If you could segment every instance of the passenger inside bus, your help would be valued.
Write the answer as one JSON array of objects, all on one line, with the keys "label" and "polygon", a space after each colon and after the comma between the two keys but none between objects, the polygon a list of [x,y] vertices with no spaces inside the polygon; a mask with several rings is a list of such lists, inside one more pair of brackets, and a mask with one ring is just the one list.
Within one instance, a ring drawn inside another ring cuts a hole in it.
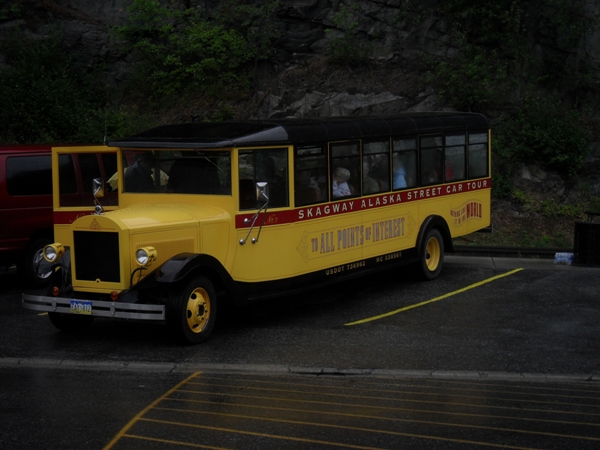
[{"label": "passenger inside bus", "polygon": [[338,167],[333,171],[332,182],[332,192],[333,198],[338,198],[352,195],[351,189],[347,181],[349,180],[350,176],[350,171],[347,169],[342,167]]},{"label": "passenger inside bus", "polygon": [[380,185],[377,180],[376,180],[369,175],[370,171],[370,165],[368,161],[364,159],[363,164],[363,171],[362,175],[363,185],[363,194],[371,194],[375,193],[380,192]]},{"label": "passenger inside bus", "polygon": [[285,179],[277,174],[276,165],[275,161],[273,157],[266,157],[263,162],[257,175],[257,181],[264,181],[268,182],[269,188],[269,207],[279,207],[286,206],[286,191],[287,191]]},{"label": "passenger inside bus", "polygon": [[295,201],[296,205],[300,206],[315,203],[321,201],[321,190],[319,187],[318,183],[313,177],[311,171],[307,170],[303,170],[296,173],[295,184]]},{"label": "passenger inside bus", "polygon": [[148,153],[144,153],[142,154],[136,155],[136,159],[133,165],[132,165],[125,171],[124,178],[124,189],[128,192],[150,192],[154,191],[154,181],[152,175],[152,156]]},{"label": "passenger inside bus", "polygon": [[400,156],[396,154],[393,159],[393,179],[392,183],[393,185],[393,189],[399,189],[407,187],[406,178],[406,171],[402,160]]},{"label": "passenger inside bus", "polygon": [[169,180],[166,188],[167,192],[198,194],[215,194],[220,193],[221,189],[220,182],[218,175],[218,168],[214,162],[205,157],[195,157],[191,158],[179,158],[174,162],[169,174]]},{"label": "passenger inside bus", "polygon": [[376,180],[380,187],[379,192],[384,192],[389,190],[390,183],[389,182],[389,164],[388,155],[384,154],[378,154],[380,155],[375,155],[369,169],[369,176]]}]

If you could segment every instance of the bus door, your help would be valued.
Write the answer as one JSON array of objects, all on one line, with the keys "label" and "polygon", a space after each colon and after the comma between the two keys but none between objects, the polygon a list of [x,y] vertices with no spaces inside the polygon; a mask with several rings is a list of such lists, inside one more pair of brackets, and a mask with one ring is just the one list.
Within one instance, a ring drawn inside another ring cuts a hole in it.
[{"label": "bus door", "polygon": [[[292,276],[295,270],[291,254],[297,244],[294,237],[290,232],[292,227],[290,219],[290,178],[289,173],[290,149],[286,147],[266,148],[240,149],[237,157],[239,212],[236,218],[237,239],[238,243],[232,275],[235,280],[245,282],[267,281]],[[262,188],[263,198],[257,198],[257,185],[269,187]]]},{"label": "bus door", "polygon": [[91,146],[87,147],[66,147],[53,149],[53,185],[54,219],[55,241],[70,243],[69,225],[77,218],[83,215],[92,214],[95,206],[93,190],[93,179],[101,179],[104,183],[104,196],[98,200],[104,209],[109,210],[118,208],[119,204],[118,192],[111,189],[108,181],[112,174],[117,171],[117,156],[118,148],[114,148],[102,146]]}]

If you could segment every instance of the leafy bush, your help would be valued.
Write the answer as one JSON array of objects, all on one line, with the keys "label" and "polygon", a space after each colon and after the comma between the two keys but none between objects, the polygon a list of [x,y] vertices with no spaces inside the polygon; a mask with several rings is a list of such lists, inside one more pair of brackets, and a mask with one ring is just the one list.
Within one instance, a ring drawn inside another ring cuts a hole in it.
[{"label": "leafy bush", "polygon": [[[591,136],[586,127],[584,115],[577,109],[585,93],[594,91],[588,67],[579,62],[583,58],[567,58],[574,44],[596,25],[597,18],[587,14],[582,2],[565,2],[561,0],[500,0],[493,2],[473,2],[469,0],[449,0],[439,5],[448,21],[453,42],[459,50],[458,56],[432,66],[430,81],[436,85],[443,99],[458,109],[487,111],[497,119],[493,121],[493,150],[494,194],[503,197],[510,196],[513,176],[518,165],[524,162],[537,161],[567,177],[576,175],[583,163]],[[566,51],[541,53],[535,59],[530,51],[540,41],[540,33],[544,33],[544,40],[555,39],[552,44]],[[574,100],[572,105],[566,105],[554,99],[550,91]]]},{"label": "leafy bush", "polygon": [[465,47],[464,52],[455,59],[438,63],[429,77],[429,81],[433,81],[438,87],[438,93],[444,100],[460,110],[481,110],[492,106],[497,107],[506,101],[509,92],[515,88],[515,81],[509,77],[509,71],[504,60],[499,58],[496,52],[483,53],[474,47]]},{"label": "leafy bush", "polygon": [[252,60],[266,58],[270,53],[269,41],[275,34],[269,22],[256,24],[252,20],[262,9],[232,1],[224,2],[214,18],[209,19],[202,16],[202,10],[176,2],[166,8],[157,0],[133,0],[126,25],[114,29],[117,37],[125,40],[124,51],[135,50],[140,58],[140,76],[145,79],[145,94],[150,93],[157,98],[173,96],[183,93],[198,93],[220,98],[233,98],[246,91],[249,85],[248,73],[244,66]]},{"label": "leafy bush", "polygon": [[106,114],[104,89],[93,74],[86,74],[75,66],[72,58],[62,49],[60,35],[56,35],[44,41],[15,39],[4,44],[2,49],[9,65],[0,71],[0,97],[3,101],[0,110],[0,141],[4,143],[102,142],[104,129],[103,120]]},{"label": "leafy bush", "polygon": [[495,123],[496,137],[494,144],[495,151],[507,161],[538,161],[565,176],[572,177],[576,175],[581,168],[589,149],[589,142],[591,137],[582,114],[575,110],[562,107],[559,102],[537,99],[533,99],[525,104],[522,108],[509,113],[502,114]]},{"label": "leafy bush", "polygon": [[372,46],[359,36],[359,20],[356,16],[359,10],[359,3],[355,3],[349,7],[340,2],[339,9],[333,14],[332,19],[338,31],[343,34],[337,35],[335,30],[331,29],[326,29],[326,34],[329,35],[330,43],[330,52],[332,60],[352,65],[359,65],[364,64],[368,61],[368,57],[372,50]]},{"label": "leafy bush", "polygon": [[19,17],[21,13],[21,6],[15,1],[5,4],[4,7],[0,8],[0,21],[8,20],[12,20]]}]

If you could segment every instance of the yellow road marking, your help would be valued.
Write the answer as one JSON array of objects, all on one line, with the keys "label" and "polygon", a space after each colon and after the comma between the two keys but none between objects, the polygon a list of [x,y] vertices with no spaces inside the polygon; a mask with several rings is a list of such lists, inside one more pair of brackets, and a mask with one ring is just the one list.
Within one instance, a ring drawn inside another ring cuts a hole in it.
[{"label": "yellow road marking", "polygon": [[399,313],[405,311],[441,300],[458,294],[480,286],[490,282],[514,274],[524,269],[522,268],[518,268],[503,274],[498,275],[449,293],[443,295],[426,301],[404,307],[390,312],[364,319],[344,324],[346,326],[358,325],[388,317]]},{"label": "yellow road marking", "polygon": [[170,395],[190,380],[198,376],[202,372],[196,372],[185,379],[179,383],[160,397],[153,402],[140,412],[117,434],[109,443],[103,450],[108,450],[112,448],[128,431],[128,430],[150,410],[156,406],[162,400]]},{"label": "yellow road marking", "polygon": [[[296,425],[306,425],[325,428],[372,433],[376,433],[393,436],[425,439],[437,441],[457,443],[509,449],[529,450],[531,447],[522,447],[478,441],[474,441],[457,438],[452,438],[387,430],[378,430],[361,427],[346,426],[331,424],[279,419],[259,418],[235,414],[215,413],[205,413],[225,417],[258,420]],[[377,450],[372,447],[367,447],[346,443],[316,440],[291,436],[262,433],[231,428],[217,427],[197,424],[145,418],[139,420],[160,424],[178,426],[224,432],[286,440],[328,445],[346,448]],[[195,413],[204,413],[206,412],[191,411]],[[191,412],[185,410],[181,412]]]}]

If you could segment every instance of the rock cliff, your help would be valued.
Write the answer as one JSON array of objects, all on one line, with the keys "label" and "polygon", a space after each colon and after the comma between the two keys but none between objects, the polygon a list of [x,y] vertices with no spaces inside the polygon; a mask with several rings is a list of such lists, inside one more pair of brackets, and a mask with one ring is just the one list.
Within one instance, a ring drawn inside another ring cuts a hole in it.
[{"label": "rock cliff", "polygon": [[[257,94],[251,103],[240,107],[244,116],[253,118],[374,114],[404,111],[445,110],[451,108],[442,101],[425,79],[423,57],[452,57],[457,51],[450,38],[447,20],[434,14],[413,14],[402,7],[412,3],[400,0],[370,0],[362,2],[345,2],[338,0],[278,0],[274,12],[279,34],[275,42],[273,59],[258,66]],[[59,29],[64,39],[64,43],[83,67],[104,66],[107,84],[117,85],[123,80],[135,61],[132,55],[122,55],[110,38],[110,28],[125,23],[128,8],[134,0],[21,0],[18,5],[25,14],[18,17],[0,16],[0,40],[16,35],[44,38]],[[588,31],[572,48],[566,49],[559,44],[560,37],[545,29],[537,29],[532,54],[539,56],[561,53],[563,60],[584,60],[590,69],[590,77],[600,80],[600,28]],[[353,12],[356,23],[353,35],[368,48],[369,67],[351,67],[327,62],[332,42],[345,36],[338,14],[345,3],[360,4]],[[533,166],[523,166],[518,172],[515,185],[537,201],[541,201],[549,195],[561,202],[573,200],[578,194],[554,175]],[[600,196],[600,161],[599,144],[594,144],[581,179],[589,192]],[[201,106],[189,108],[169,120],[185,121],[202,116]],[[597,17],[600,10],[600,0],[592,0],[585,3],[590,16]],[[591,96],[586,100],[597,116],[600,111],[598,98]],[[201,4],[211,12],[217,4],[217,0],[204,0]],[[6,62],[0,53],[0,67]]]}]

